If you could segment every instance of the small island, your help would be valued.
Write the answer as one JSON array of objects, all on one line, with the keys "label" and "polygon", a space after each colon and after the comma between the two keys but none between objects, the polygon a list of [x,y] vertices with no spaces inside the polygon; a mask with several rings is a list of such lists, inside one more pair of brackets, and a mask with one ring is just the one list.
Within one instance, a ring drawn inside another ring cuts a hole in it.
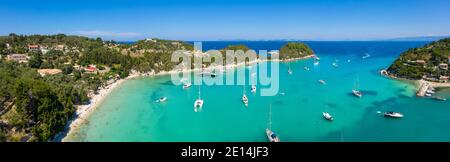
[{"label": "small island", "polygon": [[280,57],[279,55],[280,60],[289,61],[295,60],[308,58],[315,57],[314,51],[307,45],[304,43],[294,42],[290,42],[281,47],[280,52]]},{"label": "small island", "polygon": [[389,66],[386,70],[382,70],[381,73],[388,76],[392,78],[398,78],[411,80],[418,81],[419,85],[419,89],[416,96],[432,96],[426,92],[431,89],[441,87],[450,87],[449,78],[450,71],[449,70],[448,65],[450,62],[450,38],[441,39],[441,40],[430,43],[420,48],[416,48],[410,49],[400,55],[398,59],[395,60],[393,64]]}]

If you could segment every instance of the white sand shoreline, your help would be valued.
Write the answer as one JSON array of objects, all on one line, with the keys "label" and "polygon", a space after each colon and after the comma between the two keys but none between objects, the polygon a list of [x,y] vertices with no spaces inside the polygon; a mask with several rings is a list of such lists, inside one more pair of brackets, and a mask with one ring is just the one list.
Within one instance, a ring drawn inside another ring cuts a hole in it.
[{"label": "white sand shoreline", "polygon": [[[185,69],[181,71],[177,70],[166,71],[162,71],[156,74],[154,72],[142,73],[136,72],[132,72],[128,77],[124,79],[120,79],[109,85],[105,86],[105,88],[101,88],[97,92],[97,94],[92,95],[90,100],[90,104],[86,105],[76,105],[76,117],[68,122],[69,123],[66,127],[66,130],[56,135],[54,141],[60,141],[64,142],[68,136],[74,133],[80,126],[88,121],[87,119],[94,111],[103,101],[107,96],[124,82],[127,80],[133,79],[141,77],[146,77],[159,76],[178,73],[183,73],[196,72],[202,69]],[[280,62],[288,62],[307,59],[315,57],[315,55],[309,55],[304,57],[285,60],[266,60],[268,59],[263,60],[257,59],[249,62],[246,64],[251,65],[256,63],[269,62],[267,61]],[[239,67],[245,65],[243,61],[242,63],[220,66],[204,68],[204,70],[212,70],[216,68],[223,68],[227,69]]]},{"label": "white sand shoreline", "polygon": [[423,80],[424,79],[418,80],[411,80],[403,78],[399,78],[389,73],[388,73],[386,69],[384,69],[380,71],[380,74],[388,78],[403,81],[413,81],[416,87],[417,91],[416,95],[420,97],[423,97],[426,91],[429,87],[436,88],[448,88],[450,87],[450,83],[449,82],[445,83],[441,82],[434,82]]}]

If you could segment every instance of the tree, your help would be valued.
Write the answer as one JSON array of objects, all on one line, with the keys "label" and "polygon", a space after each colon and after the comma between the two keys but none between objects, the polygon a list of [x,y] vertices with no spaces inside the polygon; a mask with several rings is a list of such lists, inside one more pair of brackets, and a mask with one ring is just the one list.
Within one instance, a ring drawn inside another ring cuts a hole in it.
[{"label": "tree", "polygon": [[81,72],[79,70],[75,70],[73,71],[74,77],[76,80],[77,80],[81,78],[82,76],[81,77]]},{"label": "tree", "polygon": [[63,74],[71,74],[72,73],[74,69],[72,65],[68,64],[67,65],[63,65],[63,66],[62,70]]},{"label": "tree", "polygon": [[29,63],[28,61],[30,67],[33,68],[39,68],[41,65],[43,61],[42,60],[41,54],[39,53],[33,53],[31,59],[30,57]]}]

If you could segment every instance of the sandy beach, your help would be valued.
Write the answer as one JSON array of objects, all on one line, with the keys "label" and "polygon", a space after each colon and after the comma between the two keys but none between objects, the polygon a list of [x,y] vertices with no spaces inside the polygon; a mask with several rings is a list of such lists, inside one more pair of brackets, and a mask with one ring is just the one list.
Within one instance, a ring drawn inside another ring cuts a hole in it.
[{"label": "sandy beach", "polygon": [[[64,142],[66,137],[70,135],[83,124],[87,123],[88,121],[87,119],[92,112],[98,107],[109,94],[127,80],[133,79],[141,77],[146,77],[166,75],[180,73],[198,72],[203,69],[188,69],[180,70],[162,71],[155,74],[154,72],[143,73],[132,71],[128,77],[124,79],[120,79],[111,84],[105,86],[98,89],[97,94],[90,94],[91,98],[90,100],[90,104],[84,105],[76,105],[76,112],[75,118],[69,121],[67,127],[64,131],[60,133],[55,136],[54,141],[60,141]],[[253,64],[271,61],[278,62],[289,62],[299,60],[307,59],[315,57],[315,55],[309,55],[304,57],[285,60],[267,60],[269,59],[262,60],[258,59],[248,62],[247,65],[251,65]],[[242,63],[225,65],[207,67],[202,70],[211,70],[219,68],[223,68],[228,69],[240,67],[246,65],[243,61]]]}]

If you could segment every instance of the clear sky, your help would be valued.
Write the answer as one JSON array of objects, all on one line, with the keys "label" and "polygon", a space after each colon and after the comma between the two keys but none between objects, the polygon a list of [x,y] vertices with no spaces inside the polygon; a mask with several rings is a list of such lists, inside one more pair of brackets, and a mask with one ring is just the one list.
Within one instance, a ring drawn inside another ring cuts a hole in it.
[{"label": "clear sky", "polygon": [[10,33],[27,34],[51,34],[60,33],[82,35],[93,37],[99,36],[105,39],[126,40],[135,40],[150,37],[183,40],[228,40],[243,39],[250,40],[273,39],[333,40],[360,40],[418,36],[450,35],[450,0],[149,0],[145,1],[111,0],[67,0],[63,1],[41,0],[0,0],[0,35],[5,35]]}]

